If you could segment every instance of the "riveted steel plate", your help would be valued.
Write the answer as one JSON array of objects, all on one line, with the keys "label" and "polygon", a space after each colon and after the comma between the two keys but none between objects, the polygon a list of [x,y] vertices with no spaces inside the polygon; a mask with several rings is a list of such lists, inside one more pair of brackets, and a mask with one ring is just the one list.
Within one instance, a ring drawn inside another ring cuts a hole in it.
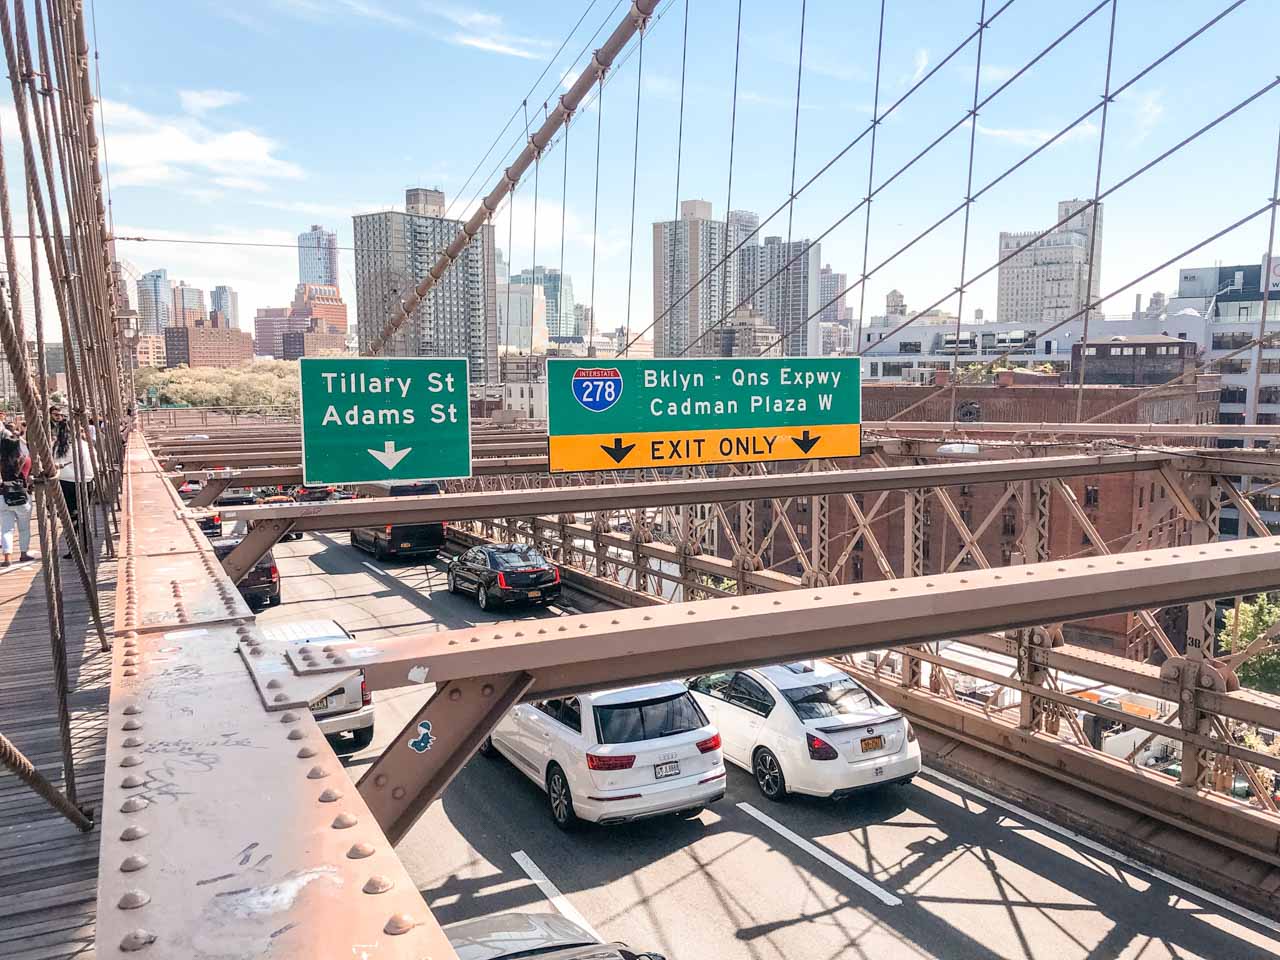
[{"label": "riveted steel plate", "polygon": [[[265,639],[255,625],[242,625],[236,628],[240,656],[251,674],[265,709],[272,712],[295,708],[307,709],[309,705],[351,680],[358,678],[359,671],[349,666],[330,673],[298,673],[285,653],[298,649],[296,645],[288,646]],[[310,650],[314,647],[303,644],[303,648]]]}]

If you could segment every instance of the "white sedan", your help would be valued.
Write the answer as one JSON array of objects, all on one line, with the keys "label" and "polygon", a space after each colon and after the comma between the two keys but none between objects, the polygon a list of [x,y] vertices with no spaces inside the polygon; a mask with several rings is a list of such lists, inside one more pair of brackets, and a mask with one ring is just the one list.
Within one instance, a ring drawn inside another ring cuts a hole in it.
[{"label": "white sedan", "polygon": [[809,661],[753,669],[719,672],[690,679],[688,689],[721,733],[725,759],[753,773],[760,790],[769,800],[782,801],[791,792],[831,798],[880,784],[909,782],[921,769],[920,748],[910,722],[856,680],[827,663]]},{"label": "white sedan", "polygon": [[580,819],[609,825],[669,813],[694,812],[724,796],[726,781],[720,735],[682,683],[664,682],[517,705],[504,715],[480,749],[485,754],[501,753],[547,793],[550,816],[561,829],[571,829]]}]

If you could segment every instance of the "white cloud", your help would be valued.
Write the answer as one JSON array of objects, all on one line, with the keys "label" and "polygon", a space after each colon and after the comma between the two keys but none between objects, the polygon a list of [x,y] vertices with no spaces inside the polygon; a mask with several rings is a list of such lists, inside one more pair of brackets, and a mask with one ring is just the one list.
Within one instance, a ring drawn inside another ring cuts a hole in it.
[{"label": "white cloud", "polygon": [[341,7],[350,12],[371,20],[378,21],[389,25],[407,28],[417,26],[410,19],[387,9],[379,4],[365,0],[339,0]]},{"label": "white cloud", "polygon": [[[982,81],[994,85],[998,85],[1010,79],[1016,72],[1014,68],[990,64],[985,64],[981,67],[980,76]],[[971,77],[971,71],[968,71]]]},{"label": "white cloud", "polygon": [[[1019,146],[1036,147],[1046,143],[1059,131],[1034,128],[992,128],[979,123],[976,131],[981,135],[1010,142]],[[1090,121],[1084,121],[1073,128],[1057,140],[1056,145],[1095,136],[1098,132],[1098,127]]]},{"label": "white cloud", "polygon": [[1121,97],[1119,103],[1121,107],[1133,117],[1134,143],[1143,141],[1161,123],[1165,110],[1164,100],[1165,90],[1158,88],[1134,91]]},{"label": "white cloud", "polygon": [[192,115],[199,116],[209,111],[236,104],[245,101],[244,95],[238,92],[217,89],[207,90],[180,90],[178,94],[183,111]]},{"label": "white cloud", "polygon": [[916,50],[913,59],[913,72],[910,79],[911,84],[917,82],[924,76],[930,62],[928,50],[924,48],[920,48]]},{"label": "white cloud", "polygon": [[101,105],[111,144],[110,158],[113,187],[186,183],[207,189],[210,182],[221,178],[250,179],[265,186],[267,181],[300,179],[305,175],[301,167],[276,155],[280,145],[272,139],[249,129],[213,130],[194,117],[166,117],[150,114],[130,105],[105,99]]},{"label": "white cloud", "polygon": [[522,59],[538,59],[545,55],[550,45],[542,40],[505,33],[503,16],[489,12],[436,2],[425,2],[421,5],[426,12],[457,29],[440,38],[451,44]]}]

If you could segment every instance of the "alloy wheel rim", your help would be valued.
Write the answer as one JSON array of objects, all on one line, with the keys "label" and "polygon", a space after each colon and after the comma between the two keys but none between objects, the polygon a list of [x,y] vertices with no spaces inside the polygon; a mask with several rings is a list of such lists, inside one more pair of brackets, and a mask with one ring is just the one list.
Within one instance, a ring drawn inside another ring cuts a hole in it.
[{"label": "alloy wheel rim", "polygon": [[763,754],[757,759],[756,771],[758,783],[764,792],[771,795],[778,789],[777,765],[770,754]]},{"label": "alloy wheel rim", "polygon": [[551,781],[551,797],[553,812],[557,820],[562,822],[566,819],[567,811],[567,798],[563,780],[559,774],[553,774]]}]

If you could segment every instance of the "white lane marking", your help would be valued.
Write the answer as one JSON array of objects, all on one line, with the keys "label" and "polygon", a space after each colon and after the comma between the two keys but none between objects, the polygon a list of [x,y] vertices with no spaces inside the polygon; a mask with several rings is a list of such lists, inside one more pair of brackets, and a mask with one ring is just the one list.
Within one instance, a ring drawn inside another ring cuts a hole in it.
[{"label": "white lane marking", "polygon": [[967,793],[989,804],[1000,807],[1048,832],[1053,833],[1164,883],[1276,933],[1280,933],[1280,924],[1268,918],[1145,863],[1032,813],[1012,803],[928,767],[924,774],[958,791]]},{"label": "white lane marking", "polygon": [[741,801],[737,807],[785,839],[874,896],[887,906],[901,906],[902,900],[844,862],[836,858],[820,847],[805,839],[749,804]]},{"label": "white lane marking", "polygon": [[366,561],[362,561],[362,565],[380,575],[387,576],[386,572],[373,564]]},{"label": "white lane marking", "polygon": [[536,885],[540,888],[544,895],[564,918],[580,927],[600,942],[604,942],[600,936],[577,909],[571,904],[524,851],[520,850],[511,854],[513,858]]}]

